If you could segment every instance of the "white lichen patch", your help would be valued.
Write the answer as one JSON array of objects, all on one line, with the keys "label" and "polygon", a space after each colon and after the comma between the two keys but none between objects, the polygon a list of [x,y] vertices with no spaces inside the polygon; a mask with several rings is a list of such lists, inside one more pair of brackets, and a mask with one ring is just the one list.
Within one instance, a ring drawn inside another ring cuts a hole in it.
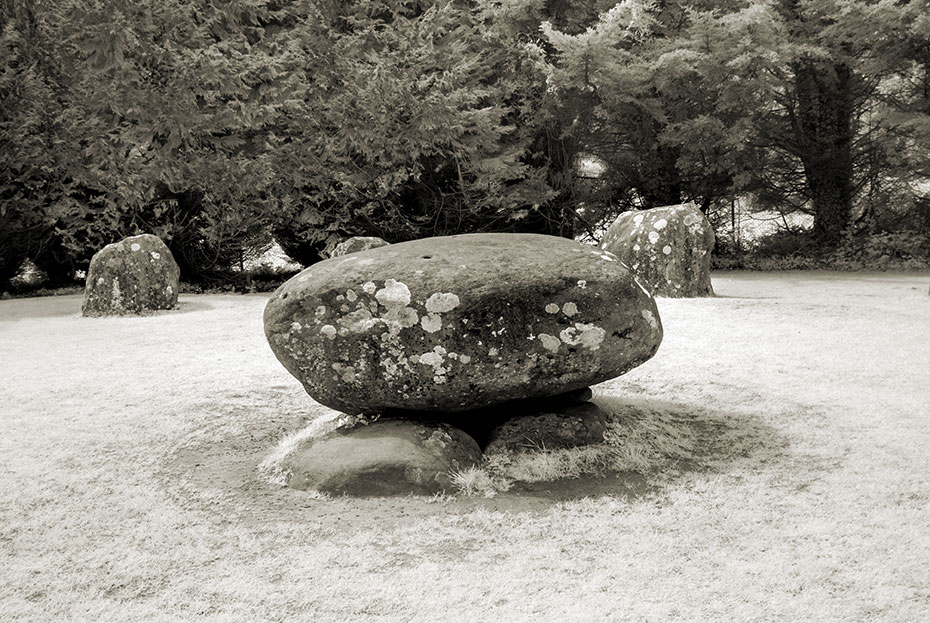
[{"label": "white lichen patch", "polygon": [[376,291],[377,287],[373,282],[370,281],[363,284],[362,289],[365,293],[369,295],[373,295]]},{"label": "white lichen patch", "polygon": [[467,355],[462,354],[464,355],[459,355],[459,361],[463,364],[469,364],[471,361],[471,356]]},{"label": "white lichen patch", "polygon": [[295,321],[293,322],[292,322],[290,326],[290,330],[291,332],[295,332],[299,331],[303,328],[301,324],[299,322]]},{"label": "white lichen patch", "polygon": [[345,298],[348,302],[355,302],[358,298],[357,294],[352,289],[348,289],[346,293]]},{"label": "white lichen patch", "polygon": [[100,285],[104,284],[105,280],[104,277],[98,277],[96,281],[97,286],[98,285]]},{"label": "white lichen patch", "polygon": [[577,305],[573,302],[568,302],[563,305],[562,309],[562,313],[569,317],[572,317],[578,313]]},{"label": "white lichen patch", "polygon": [[695,225],[700,222],[700,218],[696,213],[690,212],[683,217],[683,223],[687,226]]},{"label": "white lichen patch", "polygon": [[138,243],[132,243],[130,247],[132,251],[137,251],[141,250],[141,245]]},{"label": "white lichen patch", "polygon": [[499,351],[497,347],[493,347],[489,349],[488,354],[489,357],[496,357],[499,355]]},{"label": "white lichen patch", "polygon": [[562,342],[571,345],[579,345],[588,350],[598,350],[606,335],[606,331],[602,328],[592,324],[586,323],[575,323],[574,327],[568,327],[560,332],[560,338]]},{"label": "white lichen patch", "polygon": [[378,319],[375,319],[367,308],[362,307],[353,312],[342,317],[337,320],[337,324],[351,332],[356,333],[361,333],[369,330],[380,323]]},{"label": "white lichen patch", "polygon": [[664,246],[662,250],[663,254],[667,255],[671,255],[672,250],[671,246],[667,245],[665,246]]},{"label": "white lichen patch", "polygon": [[442,321],[440,315],[431,313],[422,317],[420,320],[421,328],[428,333],[434,333],[442,329]]},{"label": "white lichen patch", "polygon": [[320,328],[320,332],[323,336],[330,340],[334,340],[337,334],[337,330],[335,326],[327,324]]},{"label": "white lichen patch", "polygon": [[426,310],[433,315],[450,311],[460,304],[459,297],[453,293],[437,293],[431,295],[427,300],[425,304]]},{"label": "white lichen patch", "polygon": [[545,311],[550,314],[555,314],[559,312],[560,308],[558,304],[554,303],[550,303],[545,306]]},{"label": "white lichen patch", "polygon": [[585,289],[587,287],[587,283],[586,280],[578,280],[576,286],[581,289]]},{"label": "white lichen patch", "polygon": [[314,312],[316,317],[321,317],[325,315],[327,310],[326,306],[321,306],[316,307],[315,312]]},{"label": "white lichen patch", "polygon": [[649,310],[642,310],[641,313],[642,316],[653,329],[658,329],[658,323],[653,313]]},{"label": "white lichen patch", "polygon": [[150,254],[152,259],[154,260],[158,260],[161,259],[161,254],[155,251],[152,251]]},{"label": "white lichen patch", "polygon": [[648,237],[650,244],[654,244],[660,239],[660,235],[657,231],[653,231],[649,233]]},{"label": "white lichen patch", "polygon": [[336,380],[342,380],[343,382],[350,383],[357,379],[357,373],[355,367],[343,365],[338,362],[333,362],[332,367],[337,374]]},{"label": "white lichen patch", "polygon": [[541,333],[537,336],[543,347],[547,350],[554,353],[558,351],[561,345],[561,340],[557,337],[545,333]]},{"label": "white lichen patch", "polygon": [[633,221],[634,225],[638,226],[642,224],[644,217],[644,215],[640,214],[633,216]]},{"label": "white lichen patch", "polygon": [[633,249],[635,251],[640,251],[641,248],[640,245],[636,244],[634,244]]},{"label": "white lichen patch", "polygon": [[666,227],[668,223],[666,219],[659,219],[653,223],[653,227],[655,230],[660,231]]},{"label": "white lichen patch", "polygon": [[383,288],[374,293],[374,297],[380,303],[386,307],[390,308],[405,307],[411,302],[411,294],[409,289],[406,284],[397,281],[393,279],[388,279]]}]

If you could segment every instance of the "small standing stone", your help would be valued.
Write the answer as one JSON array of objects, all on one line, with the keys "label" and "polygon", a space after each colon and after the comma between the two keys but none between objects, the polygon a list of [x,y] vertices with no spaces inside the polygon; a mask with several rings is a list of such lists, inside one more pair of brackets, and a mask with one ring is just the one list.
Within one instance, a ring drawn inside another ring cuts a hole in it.
[{"label": "small standing stone", "polygon": [[84,316],[97,316],[135,314],[157,310],[171,309],[177,305],[179,286],[179,268],[169,249],[157,236],[144,234],[127,238],[117,243],[107,245],[93,256],[87,275],[82,312]]},{"label": "small standing stone", "polygon": [[349,254],[390,245],[391,244],[379,237],[365,237],[355,236],[338,243],[331,253],[329,257],[337,257]]},{"label": "small standing stone", "polygon": [[711,252],[714,245],[714,234],[709,221],[693,203],[622,213],[606,233],[600,247],[615,255],[633,271],[654,296],[679,297],[714,296],[710,275]]},{"label": "small standing stone", "polygon": [[481,451],[476,442],[463,432],[446,424],[435,422],[383,418],[374,422],[338,430],[300,446],[285,459],[283,466],[288,472],[288,486],[295,489],[315,489],[323,492],[361,496],[376,496],[418,494],[433,494],[454,489],[450,474],[477,464],[481,459]]}]

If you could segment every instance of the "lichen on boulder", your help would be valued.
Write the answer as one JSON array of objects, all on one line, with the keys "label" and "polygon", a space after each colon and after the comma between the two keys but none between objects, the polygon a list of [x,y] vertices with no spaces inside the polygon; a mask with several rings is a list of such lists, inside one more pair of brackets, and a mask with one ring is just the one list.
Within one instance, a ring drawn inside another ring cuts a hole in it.
[{"label": "lichen on boulder", "polygon": [[334,258],[313,265],[282,285],[269,300],[264,317],[266,336],[275,355],[319,403],[352,414],[398,409],[449,412],[467,411],[512,400],[551,396],[579,389],[620,375],[650,359],[662,340],[662,328],[654,299],[613,255],[573,240],[530,234],[470,234],[406,242]]},{"label": "lichen on boulder", "polygon": [[694,204],[683,204],[622,213],[606,232],[601,242],[601,248],[615,255],[626,264],[655,296],[676,297],[693,297],[714,296],[710,275],[711,252],[714,245],[714,234],[710,223]]},{"label": "lichen on boulder", "polygon": [[93,256],[87,273],[82,311],[84,316],[96,316],[138,314],[150,311],[172,309],[177,305],[179,286],[179,268],[169,249],[157,236],[143,233],[106,246]]}]

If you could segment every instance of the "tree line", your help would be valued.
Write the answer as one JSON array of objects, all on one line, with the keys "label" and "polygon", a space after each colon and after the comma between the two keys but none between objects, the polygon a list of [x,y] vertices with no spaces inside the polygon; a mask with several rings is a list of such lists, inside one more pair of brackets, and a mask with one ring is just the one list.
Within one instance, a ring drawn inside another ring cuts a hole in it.
[{"label": "tree line", "polygon": [[[68,281],[103,244],[143,231],[165,239],[189,280],[215,279],[273,237],[297,261],[310,265],[346,235],[377,235],[394,242],[434,235],[481,231],[525,231],[572,237],[596,229],[621,211],[692,201],[711,214],[739,197],[751,197],[753,205],[813,215],[812,240],[828,249],[855,232],[930,227],[930,9],[928,0],[612,1],[594,0],[0,0],[0,282],[6,282],[28,258],[56,281]],[[597,160],[604,170],[595,180],[578,174],[580,157]]]}]

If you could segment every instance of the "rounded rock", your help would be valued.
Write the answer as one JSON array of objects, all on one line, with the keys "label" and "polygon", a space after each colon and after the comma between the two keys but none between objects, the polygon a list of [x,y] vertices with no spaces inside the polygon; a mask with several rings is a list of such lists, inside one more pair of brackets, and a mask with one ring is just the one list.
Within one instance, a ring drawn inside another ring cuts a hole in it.
[{"label": "rounded rock", "polygon": [[662,328],[654,299],[615,257],[588,245],[561,238],[531,234],[470,234],[400,243],[317,263],[282,285],[269,300],[264,317],[266,336],[276,356],[317,402],[348,413],[379,412],[390,408],[427,411],[466,411],[511,400],[559,395],[619,376],[651,358],[662,340]]},{"label": "rounded rock", "polygon": [[486,449],[488,454],[504,451],[549,450],[570,448],[603,442],[608,425],[608,415],[594,403],[587,402],[538,413],[513,418],[501,424],[491,432]]},{"label": "rounded rock", "polygon": [[414,494],[430,495],[454,488],[451,479],[453,473],[475,465],[481,460],[481,451],[476,442],[463,432],[443,423],[396,419],[380,419],[372,423],[334,431],[318,439],[308,441],[289,454],[282,465],[288,474],[287,483],[289,487],[302,490],[313,489],[324,492],[360,496],[380,496]]},{"label": "rounded rock", "polygon": [[180,270],[168,247],[156,236],[143,233],[106,246],[93,256],[87,273],[82,311],[84,316],[96,316],[138,314],[151,311],[175,308],[178,299]]},{"label": "rounded rock", "polygon": [[339,257],[349,254],[389,245],[390,243],[379,237],[369,237],[355,236],[347,239],[336,245],[330,255],[330,257]]},{"label": "rounded rock", "polygon": [[601,248],[612,253],[628,266],[654,295],[669,297],[693,297],[714,296],[710,275],[711,252],[714,245],[714,232],[708,220],[694,204],[684,204],[622,213],[606,232],[601,242]]}]

